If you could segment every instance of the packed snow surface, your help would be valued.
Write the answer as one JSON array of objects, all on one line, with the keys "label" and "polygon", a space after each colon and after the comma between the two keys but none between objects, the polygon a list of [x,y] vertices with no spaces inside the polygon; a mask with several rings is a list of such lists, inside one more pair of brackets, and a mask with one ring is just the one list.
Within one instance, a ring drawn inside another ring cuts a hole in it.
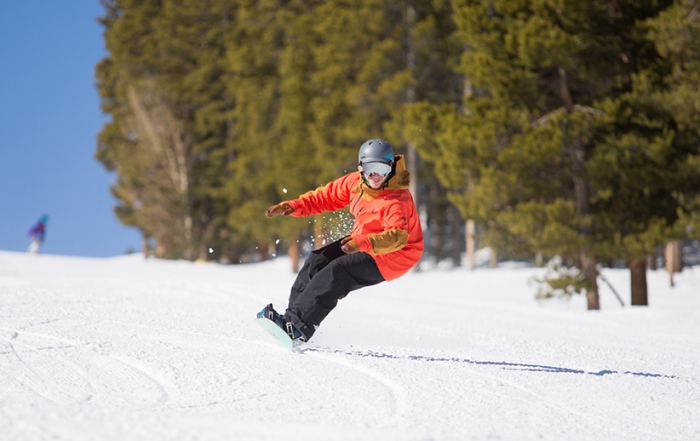
[{"label": "packed snow surface", "polygon": [[[459,440],[471,439],[634,440],[700,440],[700,268],[685,269],[671,289],[666,271],[649,271],[650,307],[622,307],[607,286],[601,283],[601,312],[586,312],[585,299],[536,301],[530,279],[544,270],[505,265],[496,269],[424,269],[394,281],[351,293],[328,317],[310,343],[297,352],[286,352],[254,323],[255,313],[270,301],[283,311],[293,277],[289,260],[282,258],[262,263],[230,266],[154,260],[134,256],[94,259],[0,252],[0,439],[5,440]],[[629,305],[629,271],[605,269],[604,274]]]}]

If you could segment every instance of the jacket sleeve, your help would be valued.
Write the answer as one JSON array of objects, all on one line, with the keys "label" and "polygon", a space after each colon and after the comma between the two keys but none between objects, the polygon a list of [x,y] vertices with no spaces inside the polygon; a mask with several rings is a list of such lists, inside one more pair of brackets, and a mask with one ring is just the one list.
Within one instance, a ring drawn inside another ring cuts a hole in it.
[{"label": "jacket sleeve", "polygon": [[359,173],[351,173],[316,189],[303,194],[294,200],[287,201],[294,210],[291,216],[298,217],[303,217],[321,213],[327,211],[335,211],[343,208],[348,205],[350,198],[350,193],[355,175],[359,175]]},{"label": "jacket sleeve", "polygon": [[385,254],[400,250],[408,244],[409,232],[409,226],[407,212],[402,203],[396,203],[387,207],[382,220],[383,231],[379,233],[373,234],[353,236],[361,251],[370,252],[376,255]]}]

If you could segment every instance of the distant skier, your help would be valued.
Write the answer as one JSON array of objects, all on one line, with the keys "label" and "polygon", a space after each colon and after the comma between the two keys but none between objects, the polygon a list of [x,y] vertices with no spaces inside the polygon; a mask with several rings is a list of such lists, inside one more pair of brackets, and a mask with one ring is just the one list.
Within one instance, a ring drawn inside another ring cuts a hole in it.
[{"label": "distant skier", "polygon": [[48,219],[48,215],[43,215],[30,229],[28,233],[31,242],[29,247],[27,251],[33,254],[38,254],[45,237]]},{"label": "distant skier", "polygon": [[351,291],[395,279],[407,273],[420,259],[424,245],[421,225],[414,201],[408,189],[410,178],[403,155],[394,155],[392,146],[385,140],[371,139],[362,144],[359,150],[359,169],[297,198],[274,205],[266,210],[266,217],[280,215],[302,217],[341,209],[347,206],[356,219],[350,235],[312,252],[297,276],[292,287],[286,312],[281,316],[270,303],[257,316],[270,318],[286,331],[295,344],[309,340],[319,325],[344,297]]}]

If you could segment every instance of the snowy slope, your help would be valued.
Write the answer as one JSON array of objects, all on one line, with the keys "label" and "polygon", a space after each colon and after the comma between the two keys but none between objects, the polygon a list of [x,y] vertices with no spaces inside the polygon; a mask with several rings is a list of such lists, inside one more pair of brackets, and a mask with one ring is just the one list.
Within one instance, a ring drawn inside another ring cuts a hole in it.
[{"label": "snowy slope", "polygon": [[[270,300],[282,310],[293,278],[286,258],[258,264],[231,266],[143,260],[137,256],[91,259],[0,252],[0,440],[370,440],[559,439],[700,440],[700,269],[686,270],[677,277],[677,287],[669,288],[665,271],[650,272],[650,308],[622,308],[605,285],[601,287],[602,312],[586,312],[584,300],[536,302],[527,280],[543,270],[526,268],[427,270],[351,294],[331,314],[302,353],[285,353],[253,323],[254,314]],[[629,303],[628,271],[607,269],[605,275]]]}]

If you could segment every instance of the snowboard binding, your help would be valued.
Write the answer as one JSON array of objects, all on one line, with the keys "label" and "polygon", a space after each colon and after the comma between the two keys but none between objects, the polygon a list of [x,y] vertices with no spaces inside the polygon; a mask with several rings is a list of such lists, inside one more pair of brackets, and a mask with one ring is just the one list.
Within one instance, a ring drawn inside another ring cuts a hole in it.
[{"label": "snowboard binding", "polygon": [[257,318],[266,318],[275,324],[285,332],[293,342],[295,346],[300,344],[306,342],[306,338],[292,322],[288,321],[273,308],[273,304],[271,303],[266,306],[257,314]]}]

